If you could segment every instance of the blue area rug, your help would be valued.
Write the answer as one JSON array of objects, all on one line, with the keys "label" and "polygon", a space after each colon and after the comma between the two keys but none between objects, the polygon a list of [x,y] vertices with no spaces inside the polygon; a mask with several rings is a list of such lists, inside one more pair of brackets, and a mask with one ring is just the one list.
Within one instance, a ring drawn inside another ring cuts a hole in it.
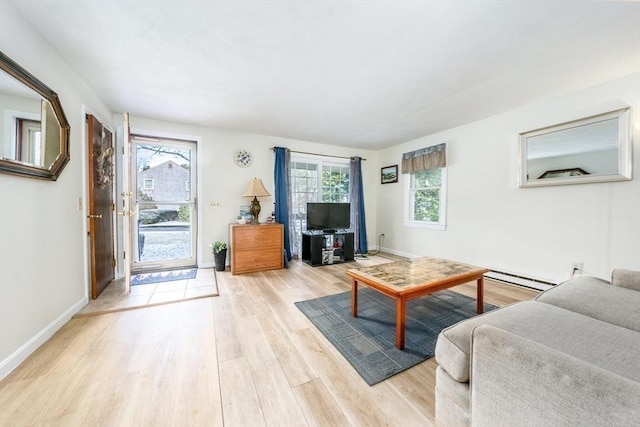
[{"label": "blue area rug", "polygon": [[[476,315],[476,300],[452,291],[443,291],[407,302],[406,313],[405,346],[404,350],[395,349],[395,300],[369,288],[360,288],[358,296],[358,318],[351,317],[351,291],[296,303],[295,304],[351,364],[369,385],[373,385],[426,360],[433,357],[438,334],[441,330],[462,320]],[[485,312],[498,308],[486,303],[484,307]]]},{"label": "blue area rug", "polygon": [[165,271],[150,273],[143,273],[132,276],[131,282],[131,286],[173,281],[191,279],[195,278],[197,274],[197,268],[191,268],[193,269]]}]

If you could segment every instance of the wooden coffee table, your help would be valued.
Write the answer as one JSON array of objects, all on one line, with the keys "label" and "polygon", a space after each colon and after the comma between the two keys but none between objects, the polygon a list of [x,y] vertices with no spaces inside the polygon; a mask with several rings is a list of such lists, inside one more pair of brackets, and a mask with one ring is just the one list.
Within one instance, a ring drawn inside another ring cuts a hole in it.
[{"label": "wooden coffee table", "polygon": [[396,300],[396,340],[395,344],[398,349],[404,349],[406,312],[406,301],[472,281],[477,281],[477,313],[483,313],[483,276],[489,269],[433,257],[421,257],[405,261],[394,262],[367,267],[347,270],[346,274],[352,278],[352,316],[357,317],[358,292],[358,282],[366,285],[387,296]]}]

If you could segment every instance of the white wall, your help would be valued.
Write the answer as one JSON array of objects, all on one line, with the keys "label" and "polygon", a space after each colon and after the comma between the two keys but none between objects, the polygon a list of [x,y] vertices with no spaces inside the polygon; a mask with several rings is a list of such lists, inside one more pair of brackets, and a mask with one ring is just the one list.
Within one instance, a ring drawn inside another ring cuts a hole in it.
[{"label": "white wall", "polygon": [[[578,92],[560,96],[436,134],[420,138],[383,151],[379,154],[385,164],[399,163],[404,152],[444,142],[448,144],[448,182],[447,231],[439,231],[411,228],[403,226],[403,192],[406,176],[401,175],[399,184],[379,185],[377,210],[378,214],[377,231],[385,234],[384,247],[396,252],[409,255],[433,255],[476,264],[499,270],[555,281],[565,279],[572,261],[584,262],[585,273],[609,279],[612,268],[621,267],[640,270],[640,178],[640,75],[636,74]],[[633,106],[634,172],[633,181],[520,189],[517,185],[518,137],[519,133],[625,107]]]},{"label": "white wall", "polygon": [[[363,163],[367,232],[370,248],[374,245],[373,239],[376,234],[376,193],[379,180],[378,153],[374,151],[342,147],[248,133],[244,132],[168,122],[141,117],[131,116],[130,125],[132,132],[138,133],[167,134],[174,137],[191,137],[200,139],[198,146],[198,183],[200,224],[197,259],[200,267],[213,267],[213,257],[209,244],[216,240],[229,241],[229,224],[234,222],[239,212],[240,205],[249,205],[250,199],[241,197],[251,179],[255,177],[261,179],[269,192],[273,194],[273,169],[274,155],[270,148],[274,146],[286,147],[292,150],[347,157],[358,155],[368,160]],[[233,153],[240,148],[245,149],[253,155],[253,162],[248,168],[242,168],[234,164]],[[260,198],[261,209],[260,220],[262,223],[273,210],[274,197]],[[121,123],[121,116],[117,115],[114,120]]]},{"label": "white wall", "polygon": [[9,372],[69,319],[87,300],[87,282],[84,264],[86,231],[84,209],[78,209],[78,197],[84,197],[83,105],[87,105],[103,117],[111,117],[111,113],[104,104],[86,85],[22,19],[6,2],[0,1],[0,49],[27,70],[57,92],[71,127],[70,152],[71,160],[56,182],[0,174],[0,378]]}]

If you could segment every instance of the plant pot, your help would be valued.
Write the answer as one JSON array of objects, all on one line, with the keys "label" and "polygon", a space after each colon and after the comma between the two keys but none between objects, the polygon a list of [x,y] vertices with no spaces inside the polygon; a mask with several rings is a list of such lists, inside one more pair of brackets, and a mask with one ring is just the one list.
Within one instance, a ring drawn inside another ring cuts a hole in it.
[{"label": "plant pot", "polygon": [[225,271],[225,267],[226,259],[227,249],[223,249],[218,252],[219,253],[214,253],[215,266],[215,270],[218,271]]}]

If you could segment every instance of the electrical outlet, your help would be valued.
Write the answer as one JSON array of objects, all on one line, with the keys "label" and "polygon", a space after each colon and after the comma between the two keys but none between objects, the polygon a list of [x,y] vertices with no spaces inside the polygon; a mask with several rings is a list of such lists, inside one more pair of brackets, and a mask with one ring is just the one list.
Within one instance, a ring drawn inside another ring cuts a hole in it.
[{"label": "electrical outlet", "polygon": [[572,262],[571,264],[571,268],[570,273],[573,277],[574,274],[582,274],[583,272],[583,262]]}]

